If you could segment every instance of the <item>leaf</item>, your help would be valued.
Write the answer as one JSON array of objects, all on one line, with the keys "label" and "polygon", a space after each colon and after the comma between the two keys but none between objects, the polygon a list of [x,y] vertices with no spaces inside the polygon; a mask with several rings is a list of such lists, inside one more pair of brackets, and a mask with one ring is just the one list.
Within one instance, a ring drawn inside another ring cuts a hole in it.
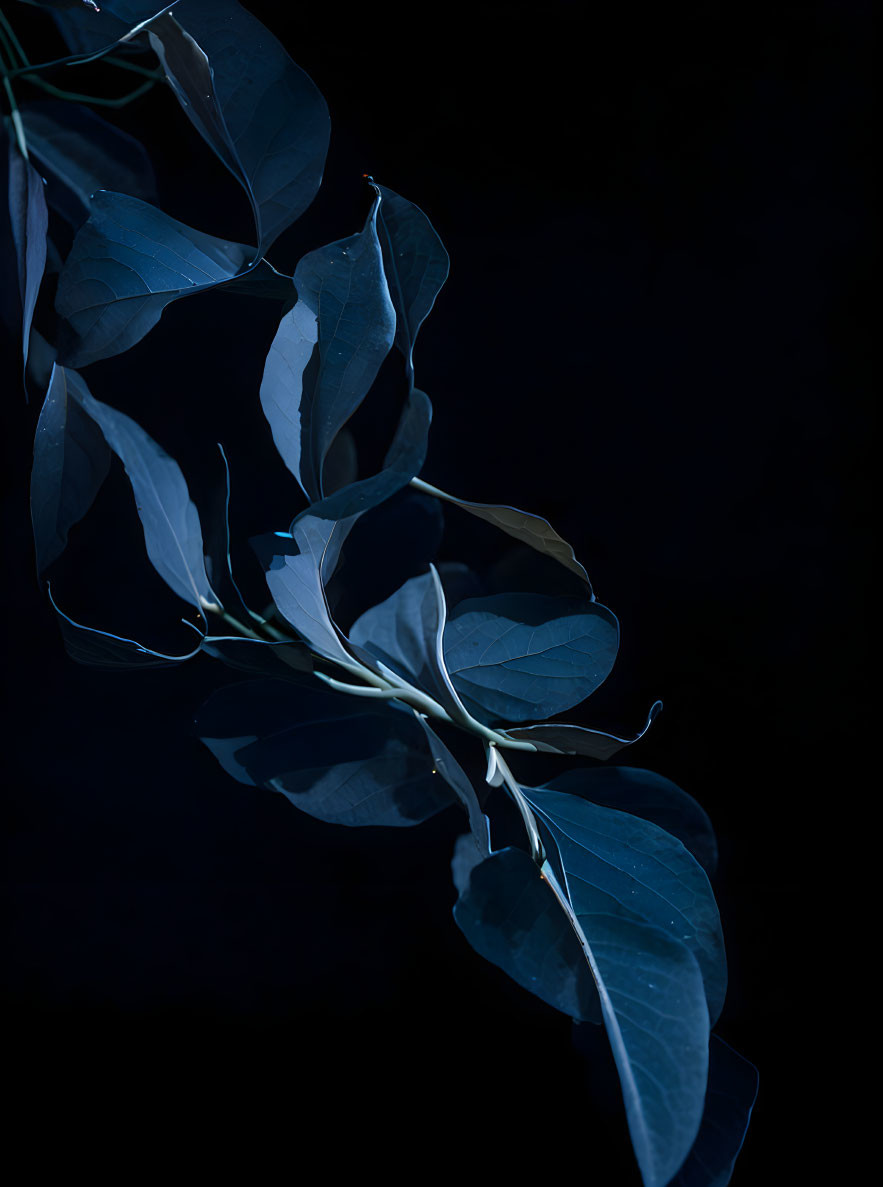
[{"label": "leaf", "polygon": [[758,1088],[758,1070],[716,1035],[712,1035],[710,1044],[708,1084],[702,1121],[698,1136],[687,1160],[668,1187],[725,1187],[729,1182],[748,1127]]},{"label": "leaf", "polygon": [[142,144],[83,105],[59,100],[46,100],[22,104],[21,115],[30,152],[47,178],[46,194],[49,205],[76,229],[87,219],[91,208],[91,195],[100,189],[118,191],[150,203],[156,203],[156,182],[150,159]]},{"label": "leaf", "polygon": [[66,366],[81,366],[123,352],[140,340],[158,321],[166,305],[177,298],[214,287],[246,272],[253,253],[248,247],[206,235],[174,220],[153,206],[122,194],[100,191],[93,195],[90,217],[77,234],[59,281],[55,308],[74,330],[78,341],[61,357]]},{"label": "leaf", "polygon": [[55,10],[62,6],[68,11],[62,12],[54,11],[54,19],[67,45],[73,54],[99,56],[109,52],[122,42],[127,43],[155,17],[176,7],[180,0],[164,5],[155,0],[93,0],[63,0],[63,3],[40,4]]},{"label": "leaf", "polygon": [[645,726],[631,738],[623,738],[600,731],[563,723],[539,724],[509,729],[502,732],[511,738],[529,741],[541,752],[568,754],[577,754],[598,759],[608,759],[624,747],[638,741],[643,737],[662,708],[662,702],[657,700],[651,708]]},{"label": "leaf", "polygon": [[545,783],[544,787],[588,800],[595,804],[641,817],[676,837],[690,852],[710,877],[715,872],[718,856],[717,843],[710,819],[697,801],[672,781],[652,771],[626,767],[575,768],[562,773]]},{"label": "leaf", "polygon": [[520,849],[504,848],[474,865],[453,909],[455,921],[473,948],[540,1000],[578,1020],[601,1023],[599,997],[576,934],[533,860]]},{"label": "leaf", "polygon": [[206,574],[201,527],[197,511],[190,498],[186,482],[179,467],[137,423],[124,414],[96,400],[80,380],[79,384],[67,383],[67,390],[99,427],[108,445],[123,463],[131,483],[139,516],[142,523],[148,555],[158,573],[176,594],[200,609],[218,603]]},{"label": "leaf", "polygon": [[482,811],[480,802],[471,781],[433,728],[420,716],[418,720],[425,733],[431,752],[435,769],[449,785],[467,812],[470,826],[470,834],[466,837],[477,861],[490,855],[490,840],[489,821]]},{"label": "leaf", "polygon": [[309,649],[301,641],[280,642],[236,636],[205,636],[201,650],[214,658],[219,659],[233,669],[248,673],[253,676],[264,676],[274,678],[292,678],[293,674],[309,673],[314,669]]},{"label": "leaf", "polygon": [[261,387],[261,399],[279,454],[312,503],[326,495],[322,468],[335,437],[365,397],[394,341],[395,316],[384,276],[376,226],[380,196],[376,196],[363,231],[307,254],[298,264],[293,278],[299,299],[290,312],[284,315],[267,357]]},{"label": "leaf", "polygon": [[48,216],[43,181],[30,162],[25,160],[13,138],[9,136],[8,179],[8,208],[17,262],[19,292],[22,312],[21,332],[22,340],[23,368],[27,366],[31,324],[46,261]]},{"label": "leaf", "polygon": [[[233,0],[188,0],[173,14],[206,55],[211,67],[214,96],[221,111],[228,138],[259,214],[259,255],[307,209],[317,192],[322,178],[330,136],[330,119],[325,101],[309,76],[295,64],[281,44],[263,24]],[[207,137],[209,143],[218,152],[216,140]],[[192,108],[194,97],[188,93]]]},{"label": "leaf", "polygon": [[280,792],[309,815],[328,822],[354,826],[375,825],[402,827],[420,823],[452,803],[446,784],[433,773],[422,730],[410,710],[377,709],[346,695],[274,681],[250,681],[227,686],[211,696],[196,719],[201,738],[229,773],[239,781]]},{"label": "leaf", "polygon": [[310,645],[314,651],[351,670],[358,665],[344,644],[343,638],[331,618],[325,594],[325,585],[334,571],[342,544],[354,520],[336,521],[320,520],[304,515],[293,525],[291,534],[279,533],[257,538],[251,542],[265,567],[267,583],[274,601],[281,614]]},{"label": "leaf", "polygon": [[382,185],[377,185],[383,199],[378,222],[385,271],[396,316],[395,344],[405,358],[409,382],[413,376],[413,349],[420,326],[428,315],[449,273],[449,256],[428,218],[419,207]]},{"label": "leaf", "polygon": [[446,627],[444,643],[445,659],[453,684],[472,713],[481,720],[498,719],[517,721],[550,716],[578,704],[601,684],[613,666],[619,643],[619,625],[614,615],[599,603],[532,594],[506,594],[461,601]]},{"label": "leaf", "polygon": [[442,647],[446,616],[444,597],[436,570],[430,565],[430,573],[409,580],[383,602],[365,612],[353,625],[349,633],[351,643],[379,661],[378,670],[384,672],[391,671],[432,697],[456,720],[461,720],[465,713],[446,668]]},{"label": "leaf", "polygon": [[30,498],[38,575],[64,551],[70,528],[86,514],[107,474],[110,462],[110,451],[100,429],[69,388],[81,394],[89,391],[78,373],[55,366],[52,371],[50,383],[36,429]]},{"label": "leaf", "polygon": [[498,528],[507,534],[545,555],[550,556],[579,577],[586,585],[589,596],[593,598],[592,587],[585,569],[576,559],[572,547],[560,537],[544,518],[504,505],[474,503],[451,495],[416,478],[412,484],[419,490],[455,505]]},{"label": "leaf", "polygon": [[726,992],[727,972],[723,938],[718,909],[705,871],[679,840],[649,821],[550,788],[523,788],[523,793],[554,840],[563,868],[575,910],[578,904],[572,895],[584,885],[595,886],[634,916],[661,929],[689,950],[702,971],[712,1025],[720,1013]]}]

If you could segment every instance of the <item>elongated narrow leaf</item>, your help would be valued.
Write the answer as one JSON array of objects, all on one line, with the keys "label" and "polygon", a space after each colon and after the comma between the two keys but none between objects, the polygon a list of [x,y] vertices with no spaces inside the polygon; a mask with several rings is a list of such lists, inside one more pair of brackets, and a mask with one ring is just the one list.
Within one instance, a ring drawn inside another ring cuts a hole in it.
[{"label": "elongated narrow leaf", "polygon": [[136,34],[140,32],[158,15],[175,8],[182,0],[174,0],[168,4],[162,4],[157,0],[106,0],[63,0],[40,5],[52,9],[60,32],[73,54],[100,56],[122,44],[129,46]]},{"label": "elongated narrow leaf", "polygon": [[[233,0],[185,0],[173,14],[206,55],[212,71],[213,90],[233,149],[259,213],[259,255],[307,209],[320,186],[330,135],[330,119],[326,103],[310,77],[295,64],[281,44],[263,24]],[[208,142],[218,151],[214,138]]]},{"label": "elongated narrow leaf", "polygon": [[280,642],[236,636],[207,636],[203,641],[201,649],[207,654],[220,660],[232,668],[252,675],[279,679],[296,678],[313,670],[312,658],[308,648],[301,641]]},{"label": "elongated narrow leaf", "polygon": [[554,839],[562,863],[574,906],[573,890],[577,884],[597,887],[636,917],[658,927],[689,949],[702,971],[712,1025],[720,1013],[726,992],[727,968],[719,912],[705,871],[679,840],[647,820],[592,803],[564,792],[546,788],[526,788],[522,791]]},{"label": "elongated narrow leaf", "polygon": [[99,190],[117,191],[150,203],[156,203],[156,183],[150,159],[140,142],[83,105],[59,100],[45,100],[22,104],[21,116],[30,152],[47,180],[46,195],[48,204],[77,229],[90,214],[92,194]]},{"label": "elongated narrow leaf", "polygon": [[504,731],[510,737],[531,742],[540,752],[581,755],[598,759],[608,759],[625,747],[641,739],[646,733],[662,708],[662,702],[657,700],[651,708],[645,726],[630,738],[621,737],[604,732],[564,723],[539,724],[515,728]]},{"label": "elongated narrow leaf", "polygon": [[746,1134],[758,1087],[758,1070],[716,1035],[712,1035],[710,1043],[708,1084],[702,1121],[698,1136],[687,1161],[668,1187],[727,1187]]},{"label": "elongated narrow leaf", "polygon": [[46,262],[48,216],[43,181],[30,162],[23,157],[14,139],[10,137],[8,167],[8,206],[18,270],[18,280],[22,319],[21,324],[23,367],[27,366],[30,332],[35,306]]},{"label": "elongated narrow leaf", "polygon": [[[39,574],[62,553],[66,545],[69,531],[88,511],[108,471],[111,455],[103,434],[93,419],[83,408],[82,397],[88,390],[79,373],[55,366],[36,429],[30,497],[37,566]],[[70,394],[69,387],[79,392],[79,398]]]},{"label": "elongated narrow leaf", "polygon": [[437,572],[431,565],[430,573],[409,580],[384,602],[370,609],[354,623],[349,633],[350,641],[378,660],[385,667],[431,696],[456,720],[462,719],[464,711],[446,668],[442,648],[446,614],[444,598]]},{"label": "elongated narrow leaf", "polygon": [[74,385],[68,383],[67,389],[99,427],[107,443],[122,462],[131,483],[139,516],[143,527],[148,555],[156,570],[173,591],[185,600],[199,608],[218,603],[205,571],[203,540],[199,518],[180,468],[139,425],[129,417],[94,398],[84,384]]},{"label": "elongated narrow leaf", "polygon": [[600,603],[530,594],[507,594],[461,601],[446,627],[444,645],[446,663],[454,684],[470,711],[481,720],[519,721],[550,716],[578,704],[601,684],[613,666],[619,643],[619,628],[615,616]]},{"label": "elongated narrow leaf", "polygon": [[291,535],[278,533],[253,540],[252,544],[265,567],[268,586],[278,610],[314,651],[344,666],[355,667],[355,660],[343,643],[341,634],[331,619],[324,588],[333,573],[343,541],[352,526],[353,520],[337,521],[320,520],[304,515],[293,526]]},{"label": "elongated narrow leaf", "polygon": [[61,358],[65,365],[80,366],[121,353],[139,341],[158,321],[165,307],[177,298],[207,289],[245,273],[253,256],[252,248],[212,237],[181,224],[153,206],[123,194],[101,191],[92,196],[90,217],[77,234],[59,281],[55,308],[74,330],[77,339]]},{"label": "elongated narrow leaf", "polygon": [[528,991],[577,1020],[601,1023],[599,996],[579,942],[567,918],[533,860],[521,850],[506,847],[474,865],[454,907],[454,920],[474,949]]},{"label": "elongated narrow leaf", "polygon": [[261,388],[261,401],[280,455],[312,503],[325,495],[323,476],[324,461],[338,432],[363,401],[394,341],[395,316],[384,275],[376,224],[380,196],[376,197],[362,232],[307,254],[297,265],[294,280],[299,302],[283,317],[266,361]]},{"label": "elongated narrow leaf", "polygon": [[506,505],[484,504],[464,500],[442,491],[416,478],[413,483],[416,488],[453,504],[496,527],[507,534],[545,555],[550,556],[576,575],[585,583],[589,596],[593,597],[591,584],[585,569],[576,558],[572,548],[552,527],[544,518]]},{"label": "elongated narrow leaf", "polygon": [[588,800],[595,804],[641,817],[676,837],[690,852],[710,877],[715,872],[718,856],[717,843],[711,822],[699,803],[672,781],[652,771],[627,767],[575,768],[557,775],[542,786]]},{"label": "elongated narrow leaf", "polygon": [[239,781],[281,792],[296,806],[311,815],[330,823],[402,827],[420,823],[455,801],[445,782],[433,773],[425,738],[412,712],[386,706],[379,708],[351,696],[273,681],[249,681],[222,688],[205,703],[196,720],[200,736],[229,773]]},{"label": "elongated narrow leaf", "polygon": [[481,860],[489,856],[490,852],[489,820],[484,814],[477,794],[469,778],[437,733],[426,721],[423,717],[418,717],[419,722],[427,738],[435,769],[452,789],[467,813],[470,826],[470,842],[476,860]]},{"label": "elongated narrow leaf", "polygon": [[381,184],[379,188],[383,200],[378,223],[384,266],[396,315],[395,344],[405,358],[409,379],[413,376],[413,349],[421,325],[431,310],[449,272],[448,254],[427,216],[417,206]]}]

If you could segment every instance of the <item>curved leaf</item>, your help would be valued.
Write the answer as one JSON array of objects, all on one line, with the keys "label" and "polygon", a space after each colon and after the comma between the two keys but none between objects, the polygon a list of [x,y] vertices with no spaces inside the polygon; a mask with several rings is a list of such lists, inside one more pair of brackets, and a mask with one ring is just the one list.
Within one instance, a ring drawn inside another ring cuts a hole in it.
[{"label": "curved leaf", "polygon": [[600,603],[530,594],[507,594],[461,601],[446,627],[444,645],[446,663],[455,687],[479,720],[498,719],[519,721],[550,716],[578,704],[599,686],[612,669],[619,643],[619,627],[615,616]]},{"label": "curved leaf", "polygon": [[394,341],[395,315],[384,276],[376,225],[380,196],[376,196],[363,231],[310,253],[300,261],[293,276],[299,299],[290,312],[284,315],[267,357],[261,387],[261,401],[280,455],[312,503],[325,495],[323,467],[334,438],[365,397]]},{"label": "curved leaf", "polygon": [[436,732],[421,715],[417,717],[427,739],[435,769],[449,785],[467,812],[471,832],[465,837],[476,862],[490,855],[490,835],[488,818],[484,814],[477,794],[469,778]]},{"label": "curved leaf", "polygon": [[558,790],[522,787],[522,791],[552,837],[561,860],[573,904],[575,889],[586,885],[598,888],[632,915],[661,929],[689,950],[702,971],[712,1025],[720,1014],[726,991],[727,971],[720,917],[706,873],[681,842],[656,825],[638,817],[595,804]]},{"label": "curved leaf", "polygon": [[662,708],[662,702],[657,700],[651,708],[643,728],[630,738],[624,738],[599,731],[564,723],[539,724],[509,729],[503,732],[511,738],[529,741],[541,752],[566,754],[576,754],[603,760],[611,757],[624,747],[642,739]]},{"label": "curved leaf", "polygon": [[21,323],[23,368],[27,366],[31,324],[46,261],[48,216],[43,181],[30,162],[24,158],[13,138],[9,136],[8,159],[8,208],[17,263],[22,319]]},{"label": "curved leaf", "polygon": [[380,710],[345,695],[273,681],[249,681],[224,687],[209,698],[196,719],[201,738],[229,773],[241,782],[281,792],[296,806],[320,820],[353,826],[376,825],[403,827],[422,822],[454,802],[446,784],[433,774],[424,736],[413,713],[385,706]]},{"label": "curved leaf", "polygon": [[[81,396],[89,391],[77,372],[55,365],[36,429],[30,495],[31,511],[38,575],[65,550],[69,529],[86,514],[107,474],[111,455],[103,434],[94,420],[82,407]],[[79,397],[71,394],[69,388],[79,393]]]},{"label": "curved leaf", "polygon": [[178,655],[169,655],[147,647],[135,640],[87,626],[77,622],[64,613],[57,604],[47,583],[48,595],[61,631],[66,651],[71,658],[80,664],[114,670],[137,669],[173,666],[196,656],[201,648],[201,641],[192,651]]},{"label": "curved leaf", "polygon": [[520,849],[505,848],[474,864],[453,908],[454,920],[474,949],[523,987],[553,1007],[578,1020],[601,1023],[599,996],[578,940],[568,920],[532,859]]}]

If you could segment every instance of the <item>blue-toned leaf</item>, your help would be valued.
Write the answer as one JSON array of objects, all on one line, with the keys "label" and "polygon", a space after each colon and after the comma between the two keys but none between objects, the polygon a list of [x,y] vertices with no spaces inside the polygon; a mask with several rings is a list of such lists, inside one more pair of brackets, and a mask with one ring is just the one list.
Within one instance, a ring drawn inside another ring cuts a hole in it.
[{"label": "blue-toned leaf", "polygon": [[150,648],[132,639],[107,632],[76,622],[63,612],[55,601],[49,588],[49,598],[55,612],[67,653],[75,661],[84,665],[116,670],[170,667],[192,658],[201,650],[201,641],[192,651],[178,655],[169,655]]},{"label": "blue-toned leaf", "polygon": [[150,203],[156,203],[156,181],[150,160],[142,144],[86,107],[79,104],[57,100],[47,100],[22,104],[21,115],[29,150],[47,180],[46,195],[48,203],[76,229],[87,219],[91,206],[91,195],[100,189],[118,191]]},{"label": "blue-toned leaf", "polygon": [[140,340],[156,323],[167,305],[180,297],[205,290],[244,275],[254,256],[251,248],[203,234],[175,220],[153,206],[123,194],[100,190],[92,196],[90,217],[77,234],[59,280],[55,307],[77,335],[74,343],[61,357],[66,366],[82,366],[123,352]]},{"label": "blue-toned leaf", "polygon": [[474,865],[453,909],[455,921],[473,948],[523,987],[548,1004],[578,1020],[601,1023],[599,996],[576,934],[533,860],[521,850],[506,847]]},{"label": "blue-toned leaf", "polygon": [[334,438],[365,397],[394,341],[395,316],[384,275],[376,225],[380,196],[376,197],[362,232],[309,253],[297,264],[294,279],[299,301],[282,319],[267,357],[261,388],[261,401],[280,455],[312,503],[324,497],[323,467]]},{"label": "blue-toned leaf", "polygon": [[313,670],[312,657],[308,648],[301,641],[280,642],[236,636],[207,636],[202,643],[201,650],[232,668],[256,676],[287,679],[296,678]]},{"label": "blue-toned leaf", "polygon": [[30,162],[23,157],[14,139],[10,136],[8,166],[8,208],[17,262],[18,280],[22,319],[21,323],[23,367],[27,365],[31,324],[46,261],[48,216],[43,181]]},{"label": "blue-toned leaf", "polygon": [[483,813],[480,802],[471,781],[436,732],[423,717],[418,717],[427,739],[435,769],[449,785],[467,812],[470,828],[467,840],[476,862],[490,855],[490,835],[488,818]]},{"label": "blue-toned leaf", "polygon": [[30,498],[37,566],[39,574],[64,551],[70,528],[82,518],[91,506],[109,468],[110,452],[101,430],[83,407],[80,396],[89,391],[78,373],[54,366],[47,393],[36,428]]},{"label": "blue-toned leaf", "polygon": [[122,42],[128,45],[133,37],[157,15],[175,8],[180,0],[164,5],[155,0],[103,0],[63,0],[63,2],[38,5],[55,10],[54,18],[62,36],[73,54],[99,56],[104,52],[109,52]]},{"label": "blue-toned leaf", "polygon": [[581,755],[598,759],[608,759],[626,746],[638,741],[643,737],[662,708],[662,702],[657,700],[651,708],[645,725],[638,733],[629,738],[621,737],[604,732],[564,723],[539,724],[515,728],[504,731],[510,737],[531,742],[540,752]]},{"label": "blue-toned leaf", "polygon": [[576,558],[572,548],[551,526],[544,518],[504,505],[476,503],[455,497],[419,479],[415,479],[412,484],[418,489],[457,506],[543,554],[551,557],[575,574],[585,583],[589,597],[593,598],[592,587],[585,569]]},{"label": "blue-toned leaf", "polygon": [[139,425],[129,417],[94,398],[83,383],[74,386],[68,382],[67,389],[99,427],[111,449],[122,461],[131,483],[139,516],[143,527],[148,555],[158,573],[176,594],[199,608],[217,604],[217,598],[210,585],[205,569],[203,539],[197,511],[190,498],[186,482],[179,467]]},{"label": "blue-toned leaf", "polygon": [[277,533],[252,540],[252,544],[266,570],[266,578],[273,599],[279,611],[316,652],[346,667],[353,668],[355,663],[330,615],[325,594],[325,585],[333,573],[343,542],[354,520],[336,521],[320,520],[304,515],[293,525],[291,534]]},{"label": "blue-toned leaf", "polygon": [[413,375],[413,349],[420,326],[428,315],[449,273],[449,256],[427,216],[417,206],[386,187],[378,185],[383,200],[378,223],[385,270],[396,315],[395,344],[405,358],[409,380]]},{"label": "blue-toned leaf", "polygon": [[354,697],[275,681],[249,681],[227,686],[212,695],[198,714],[197,727],[202,739],[229,773],[241,782],[281,792],[306,813],[330,823],[402,827],[420,823],[454,802],[445,782],[433,774],[425,739],[414,713],[385,706],[379,710]]},{"label": "blue-toned leaf", "polygon": [[715,872],[718,856],[717,843],[710,819],[697,801],[672,781],[652,771],[625,767],[574,769],[561,773],[546,783],[544,787],[588,800],[596,804],[644,818],[678,839],[693,855],[709,876]]},{"label": "blue-toned leaf", "polygon": [[578,704],[601,684],[613,666],[619,643],[619,627],[615,616],[600,603],[530,594],[507,594],[461,601],[446,627],[444,643],[445,660],[455,687],[472,713],[481,720],[497,719],[520,721],[550,716]]},{"label": "blue-toned leaf", "polygon": [[545,788],[522,788],[524,794],[551,835],[560,856],[574,907],[574,888],[589,885],[601,890],[634,916],[658,927],[689,949],[702,971],[712,1025],[720,1013],[726,992],[727,974],[723,937],[718,909],[705,871],[679,840],[648,820],[593,803],[561,791]]},{"label": "blue-toned leaf", "polygon": [[729,1182],[748,1127],[758,1087],[758,1070],[716,1035],[712,1035],[710,1040],[708,1084],[702,1121],[698,1136],[687,1160],[668,1187],[725,1187]]},{"label": "blue-toned leaf", "polygon": [[430,565],[430,573],[409,580],[385,601],[365,612],[353,625],[349,633],[350,642],[380,662],[380,669],[391,671],[430,695],[457,721],[464,716],[463,706],[451,682],[442,650],[446,615],[444,596],[436,570]]},{"label": "blue-toned leaf", "polygon": [[[281,44],[263,24],[233,0],[186,0],[173,14],[206,55],[211,66],[214,95],[221,110],[228,137],[259,212],[260,254],[309,207],[320,185],[330,136],[330,119],[326,103],[310,77],[295,64]],[[208,141],[218,151],[214,138]]]}]

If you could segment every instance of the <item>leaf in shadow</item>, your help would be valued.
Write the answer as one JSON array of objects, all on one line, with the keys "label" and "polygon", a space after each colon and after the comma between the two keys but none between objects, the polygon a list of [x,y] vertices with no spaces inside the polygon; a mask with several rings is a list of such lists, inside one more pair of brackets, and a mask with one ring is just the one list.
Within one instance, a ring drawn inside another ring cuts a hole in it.
[{"label": "leaf in shadow", "polygon": [[662,702],[657,700],[651,708],[645,725],[638,733],[627,739],[604,732],[564,723],[539,724],[505,730],[508,737],[529,741],[541,752],[565,754],[575,754],[598,759],[608,759],[624,747],[632,744],[643,737],[662,708]]},{"label": "leaf in shadow", "polygon": [[702,971],[712,1026],[721,1012],[726,991],[727,967],[719,912],[706,873],[682,842],[651,822],[629,813],[610,809],[555,789],[526,787],[521,790],[554,840],[575,909],[577,904],[573,896],[585,885],[599,888],[633,916],[657,927],[688,948]]},{"label": "leaf in shadow", "polygon": [[380,196],[376,196],[363,231],[305,255],[298,264],[293,277],[299,300],[283,317],[267,357],[261,387],[261,402],[279,454],[312,503],[325,497],[324,463],[338,432],[363,401],[394,341],[395,316],[384,275],[376,224]]},{"label": "leaf in shadow", "polygon": [[313,670],[312,657],[308,648],[301,641],[280,642],[235,636],[206,636],[200,649],[212,657],[219,659],[233,669],[253,675],[281,679],[295,679]]},{"label": "leaf in shadow", "polygon": [[579,704],[602,683],[612,668],[619,645],[619,625],[614,615],[599,603],[533,594],[505,594],[462,601],[446,626],[444,644],[445,660],[453,682],[468,708],[480,720],[520,721],[550,716]]},{"label": "leaf in shadow", "polygon": [[65,550],[70,528],[87,513],[108,472],[111,454],[100,428],[69,389],[88,394],[87,386],[77,372],[56,366],[52,371],[50,383],[36,429],[30,493],[31,512],[38,575]]},{"label": "leaf in shadow", "polygon": [[454,919],[472,947],[523,987],[548,1004],[578,1020],[601,1023],[599,996],[578,940],[568,920],[532,858],[517,848],[506,848],[474,863],[464,881],[463,852],[455,872],[461,880],[459,897],[453,909]]},{"label": "leaf in shadow", "polygon": [[158,15],[176,7],[181,0],[174,0],[168,4],[162,4],[157,0],[109,0],[81,0],[56,0],[52,3],[38,5],[53,9],[54,19],[65,42],[72,53],[98,56],[113,49],[122,42],[128,45],[147,23]]},{"label": "leaf in shadow", "polygon": [[241,782],[281,792],[296,806],[320,820],[353,826],[374,825],[401,827],[420,823],[454,802],[445,782],[432,773],[425,737],[413,713],[388,706],[377,709],[346,695],[274,681],[249,681],[224,687],[209,698],[196,719],[200,737],[230,774]]},{"label": "leaf in shadow", "polygon": [[39,164],[47,180],[46,195],[49,204],[76,230],[87,218],[91,208],[91,195],[99,190],[118,191],[150,203],[157,201],[156,181],[149,156],[141,143],[83,105],[59,100],[45,100],[22,104],[21,115],[30,153]]},{"label": "leaf in shadow", "polygon": [[[488,819],[484,814],[477,794],[469,778],[437,733],[422,716],[417,716],[427,738],[435,769],[449,785],[466,811],[470,826],[470,833],[464,838],[476,862],[490,855],[490,832]],[[464,857],[461,846],[460,857]]]},{"label": "leaf in shadow", "polygon": [[23,157],[14,138],[9,137],[8,154],[8,208],[17,263],[19,293],[21,305],[21,323],[23,370],[27,367],[31,323],[46,262],[48,215],[42,179],[30,162]]},{"label": "leaf in shadow", "polygon": [[715,1034],[710,1040],[708,1084],[702,1121],[697,1139],[685,1163],[668,1187],[725,1187],[730,1181],[736,1160],[744,1142],[758,1088],[758,1070]]}]

